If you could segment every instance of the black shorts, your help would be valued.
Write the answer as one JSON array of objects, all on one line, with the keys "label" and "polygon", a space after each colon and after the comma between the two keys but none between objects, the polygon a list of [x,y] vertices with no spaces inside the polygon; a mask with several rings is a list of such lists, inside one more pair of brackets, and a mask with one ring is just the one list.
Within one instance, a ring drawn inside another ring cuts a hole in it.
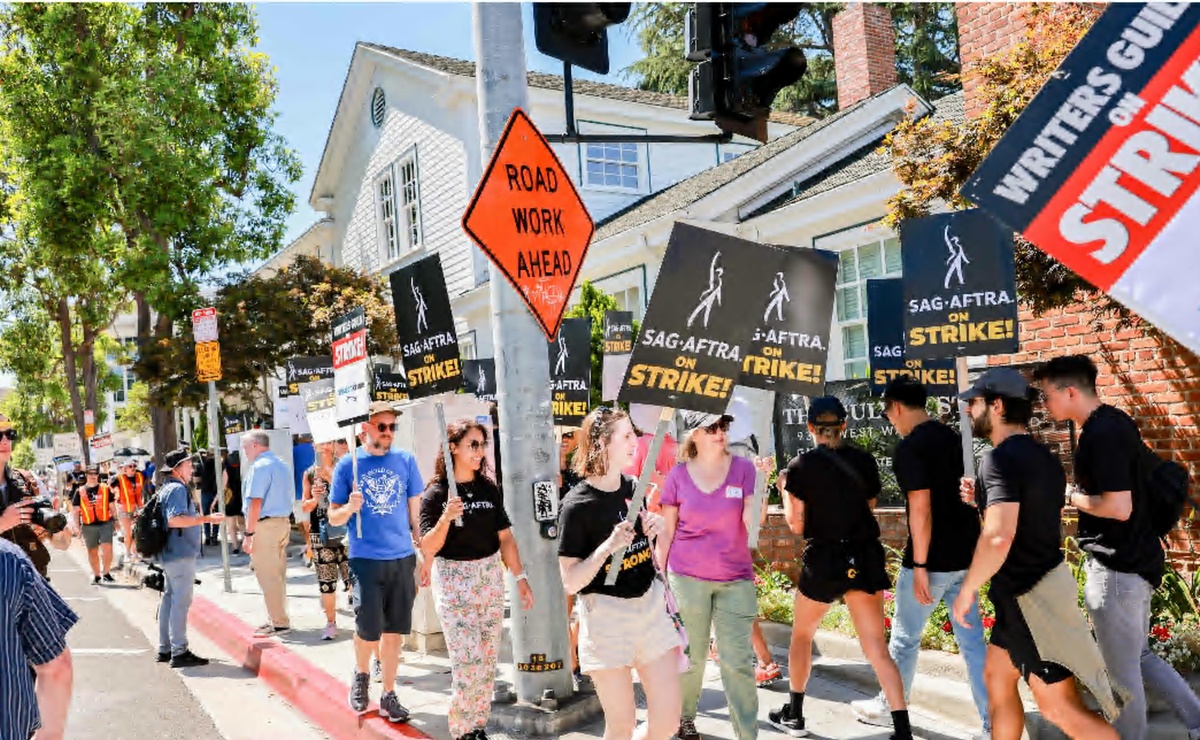
[{"label": "black shorts", "polygon": [[1031,675],[1037,675],[1045,684],[1054,684],[1072,677],[1072,673],[1060,664],[1042,660],[1031,633],[1021,611],[1016,598],[993,591],[989,594],[995,611],[995,622],[992,629],[990,643],[995,646],[1004,650],[1009,654],[1010,659],[1027,683]]},{"label": "black shorts", "polygon": [[891,584],[886,568],[885,552],[880,540],[846,541],[813,541],[808,542],[802,557],[803,564],[796,586],[804,596],[814,601],[831,604],[849,591],[859,591],[873,593],[889,589]]},{"label": "black shorts", "polygon": [[351,558],[349,562],[354,581],[353,589],[356,606],[356,633],[363,641],[372,642],[379,640],[382,633],[397,634],[407,634],[411,631],[412,613],[416,592],[415,570],[416,554],[401,559],[391,560],[373,560],[361,558]]}]

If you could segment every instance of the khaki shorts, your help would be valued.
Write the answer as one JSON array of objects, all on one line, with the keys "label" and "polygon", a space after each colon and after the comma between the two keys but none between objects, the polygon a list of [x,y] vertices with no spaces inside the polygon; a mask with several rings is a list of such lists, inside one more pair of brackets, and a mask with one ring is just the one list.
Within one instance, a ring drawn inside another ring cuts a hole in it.
[{"label": "khaki shorts", "polygon": [[600,670],[649,664],[666,652],[683,644],[666,610],[665,593],[660,581],[656,580],[646,594],[634,599],[625,599],[597,594],[586,594],[579,597],[580,628],[578,649],[580,669],[585,674]]},{"label": "khaki shorts", "polygon": [[94,550],[98,548],[102,545],[112,545],[114,530],[113,522],[111,521],[89,524],[84,524],[81,529],[87,550]]}]

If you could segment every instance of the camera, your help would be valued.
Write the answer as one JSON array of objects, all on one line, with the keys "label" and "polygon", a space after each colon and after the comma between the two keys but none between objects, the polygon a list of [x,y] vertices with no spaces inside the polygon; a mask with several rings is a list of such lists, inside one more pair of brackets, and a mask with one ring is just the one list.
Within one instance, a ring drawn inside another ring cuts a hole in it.
[{"label": "camera", "polygon": [[57,534],[66,528],[68,521],[67,516],[53,507],[51,500],[43,495],[31,499],[30,514],[30,523],[43,528],[51,535]]},{"label": "camera", "polygon": [[[162,593],[165,589],[165,577],[163,569],[153,563],[148,563],[147,567],[149,571],[141,580],[142,586]],[[193,581],[197,585],[202,584],[198,578]]]}]

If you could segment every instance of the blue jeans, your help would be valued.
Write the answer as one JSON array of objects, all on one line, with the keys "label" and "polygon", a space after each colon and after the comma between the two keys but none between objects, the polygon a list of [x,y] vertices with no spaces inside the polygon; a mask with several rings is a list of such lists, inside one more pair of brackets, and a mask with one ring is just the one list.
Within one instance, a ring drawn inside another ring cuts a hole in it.
[{"label": "blue jeans", "polygon": [[[929,572],[929,588],[933,601],[928,605],[918,603],[913,591],[913,570],[901,568],[894,591],[895,607],[889,644],[889,652],[901,675],[907,699],[916,672],[922,632],[938,602],[944,600],[948,607],[952,606],[959,593],[967,571],[941,572]],[[954,636],[967,666],[971,690],[984,730],[990,730],[990,719],[988,713],[988,697],[984,679],[986,647],[977,599],[966,617],[971,629],[962,629],[951,619]]]},{"label": "blue jeans", "polygon": [[165,587],[160,603],[158,616],[159,628],[159,653],[171,652],[172,657],[187,652],[188,644],[186,631],[188,611],[192,602],[196,569],[196,562],[194,558],[183,558],[162,563]]}]

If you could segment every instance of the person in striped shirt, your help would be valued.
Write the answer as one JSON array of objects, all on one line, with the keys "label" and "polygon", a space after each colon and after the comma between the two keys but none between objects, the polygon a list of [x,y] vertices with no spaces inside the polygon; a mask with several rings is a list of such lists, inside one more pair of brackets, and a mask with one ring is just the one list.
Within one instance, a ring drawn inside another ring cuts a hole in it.
[{"label": "person in striped shirt", "polygon": [[17,545],[0,539],[0,614],[5,615],[0,621],[0,740],[28,740],[32,738],[63,738],[72,689],[73,671],[70,653],[66,645],[66,634],[78,620],[77,615],[38,573],[29,557]]}]

